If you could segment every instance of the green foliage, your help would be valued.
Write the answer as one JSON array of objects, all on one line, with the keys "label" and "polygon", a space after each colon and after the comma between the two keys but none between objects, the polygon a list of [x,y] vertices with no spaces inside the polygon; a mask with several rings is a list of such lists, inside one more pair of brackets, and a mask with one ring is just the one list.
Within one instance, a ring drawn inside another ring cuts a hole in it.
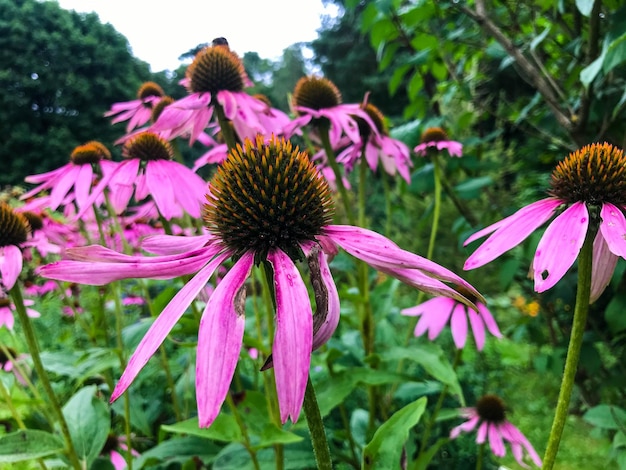
[{"label": "green foliage", "polygon": [[25,429],[0,437],[0,463],[9,463],[20,462],[45,457],[63,452],[64,448],[64,443],[58,436],[44,431]]},{"label": "green foliage", "polygon": [[25,176],[54,169],[66,163],[73,148],[90,140],[99,140],[109,147],[120,134],[120,128],[113,128],[103,114],[114,102],[133,99],[140,84],[150,78],[149,65],[131,56],[127,40],[109,24],[102,24],[96,14],[82,14],[61,9],[56,2],[29,0],[0,0],[0,124],[4,137],[0,143],[0,157],[4,165],[0,180],[0,185],[22,181]]}]

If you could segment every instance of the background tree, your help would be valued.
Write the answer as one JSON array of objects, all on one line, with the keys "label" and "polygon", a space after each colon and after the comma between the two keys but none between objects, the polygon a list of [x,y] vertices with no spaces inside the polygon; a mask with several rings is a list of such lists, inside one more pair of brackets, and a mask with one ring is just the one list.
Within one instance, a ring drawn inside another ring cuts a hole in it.
[{"label": "background tree", "polygon": [[0,176],[0,184],[21,182],[26,175],[51,170],[67,162],[73,147],[96,138],[109,146],[123,131],[123,127],[113,127],[103,114],[115,102],[133,99],[140,84],[151,78],[148,64],[133,57],[126,39],[109,24],[102,24],[96,14],[83,14],[61,9],[57,3],[31,0],[0,0],[0,126],[4,136],[0,143],[0,157],[5,167]]}]

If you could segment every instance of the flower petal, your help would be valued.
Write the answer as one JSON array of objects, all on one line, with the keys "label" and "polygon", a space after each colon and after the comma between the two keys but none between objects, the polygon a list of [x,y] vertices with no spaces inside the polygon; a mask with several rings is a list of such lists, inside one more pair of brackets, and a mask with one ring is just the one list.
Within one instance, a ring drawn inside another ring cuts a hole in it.
[{"label": "flower petal", "polygon": [[602,221],[600,225],[600,231],[612,253],[626,259],[626,219],[622,211],[617,207],[609,203],[604,203],[600,213]]},{"label": "flower petal", "polygon": [[452,313],[450,325],[453,339],[457,349],[462,349],[465,345],[467,339],[468,325],[465,305],[457,303]]},{"label": "flower petal", "polygon": [[276,330],[273,345],[273,357],[279,406],[282,424],[290,417],[293,423],[297,421],[302,405],[309,373],[312,344],[312,333],[313,329],[312,312],[306,287],[296,267],[289,257],[280,250],[274,250],[268,254],[268,261],[272,264],[274,271],[274,287],[276,295]]},{"label": "flower petal", "polygon": [[476,268],[488,263],[525,240],[530,234],[545,222],[552,217],[555,210],[563,202],[554,198],[548,198],[533,203],[521,209],[512,215],[478,232],[466,240],[465,245],[482,236],[495,230],[493,234],[481,245],[474,252],[465,262],[464,269],[468,270]]},{"label": "flower petal", "polygon": [[571,206],[558,216],[554,220],[547,228],[538,245],[533,262],[533,267],[536,292],[543,292],[552,287],[561,279],[577,258],[586,236],[589,220],[588,212],[585,203],[578,202]]},{"label": "flower petal", "polygon": [[338,325],[340,317],[340,299],[324,252],[318,249],[314,249],[308,258],[308,264],[316,302],[316,311],[313,317],[313,329],[312,350],[315,350],[327,342],[334,333]]},{"label": "flower petal", "polygon": [[176,203],[175,192],[169,178],[169,172],[177,171],[179,163],[165,160],[155,160],[147,162],[145,170],[146,186],[160,213],[166,220],[170,220],[179,213]]},{"label": "flower petal", "polygon": [[253,266],[254,256],[253,252],[246,252],[235,264],[217,286],[208,301],[200,323],[196,364],[196,392],[198,407],[199,427],[209,427],[216,418],[225,399],[238,361],[243,339],[245,320],[245,291],[242,287]]},{"label": "flower petal", "polygon": [[111,396],[111,401],[115,400],[125,391],[161,344],[187,308],[205,286],[217,267],[231,254],[223,253],[215,258],[195,275],[172,299],[155,320],[133,353]]},{"label": "flower petal", "polygon": [[[469,308],[467,312],[474,337],[477,349],[480,351],[483,349],[485,342],[485,327],[482,319],[480,314]],[[476,307],[480,307],[480,302]]]},{"label": "flower petal", "polygon": [[604,291],[611,280],[619,257],[612,253],[600,230],[596,235],[593,246],[592,275],[591,275],[590,304],[596,301]]},{"label": "flower petal", "polygon": [[2,284],[6,290],[10,290],[14,285],[22,270],[23,263],[22,252],[16,245],[7,245],[0,248],[0,272]]}]

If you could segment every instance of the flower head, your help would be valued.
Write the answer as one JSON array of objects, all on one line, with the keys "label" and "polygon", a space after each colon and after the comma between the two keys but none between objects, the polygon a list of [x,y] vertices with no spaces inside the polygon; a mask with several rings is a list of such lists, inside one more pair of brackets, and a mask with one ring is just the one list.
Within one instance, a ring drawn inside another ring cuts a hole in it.
[{"label": "flower head", "polygon": [[90,192],[95,176],[111,171],[118,163],[111,161],[111,155],[108,149],[101,143],[97,141],[91,141],[75,147],[71,154],[69,163],[55,170],[40,174],[27,176],[24,181],[39,185],[24,194],[19,199],[25,200],[33,197],[45,190],[50,190],[50,194],[46,201],[46,207],[53,211],[62,205],[67,205],[75,201],[80,209],[85,206],[90,196]]},{"label": "flower head", "polygon": [[246,138],[255,138],[256,134],[282,133],[282,127],[288,118],[280,111],[269,107],[265,102],[249,95],[243,91],[249,83],[242,61],[227,45],[217,43],[200,50],[187,70],[184,82],[190,94],[186,97],[169,104],[162,112],[150,130],[157,133],[166,132],[170,139],[182,135],[190,137],[190,143],[194,142],[208,125],[213,117],[213,112],[216,106],[221,107],[226,118],[231,122],[241,142]]},{"label": "flower head", "polygon": [[136,201],[140,201],[151,195],[161,215],[167,220],[181,216],[184,210],[193,217],[199,217],[206,186],[204,180],[184,165],[172,160],[173,156],[172,145],[166,140],[153,132],[142,132],[127,140],[122,149],[124,159],[115,170],[105,175],[94,190],[90,202],[107,187],[110,189],[111,204],[118,214],[127,208],[133,193]]},{"label": "flower head", "polygon": [[165,94],[161,86],[154,82],[150,81],[142,84],[137,93],[137,99],[132,101],[115,103],[112,105],[111,110],[105,113],[105,117],[109,117],[114,116],[112,123],[114,124],[119,122],[128,121],[126,131],[129,132],[137,127],[141,126],[150,120],[154,108],[161,100]]},{"label": "flower head", "polygon": [[14,211],[10,206],[3,202],[0,202],[0,286],[7,291],[13,287],[22,269],[23,263],[22,253],[20,248],[27,240],[31,230],[28,220],[21,214]]},{"label": "flower head", "polygon": [[439,151],[446,149],[451,157],[452,156],[461,157],[462,153],[462,144],[458,142],[450,140],[446,132],[441,127],[433,127],[425,130],[422,134],[421,139],[421,143],[414,148],[415,153],[420,156],[426,156],[428,148],[435,148]]},{"label": "flower head", "polygon": [[478,426],[476,442],[481,445],[488,439],[489,445],[494,455],[498,457],[504,457],[506,453],[504,441],[509,442],[513,454],[517,462],[524,468],[529,468],[527,464],[523,462],[524,451],[537,466],[541,467],[541,459],[525,436],[512,424],[506,418],[506,409],[503,401],[497,395],[486,395],[478,400],[475,408],[463,408],[460,414],[468,420],[451,430],[450,438],[455,439],[463,432],[470,432]]},{"label": "flower head", "polygon": [[347,146],[337,157],[337,161],[344,164],[346,168],[351,170],[359,159],[364,156],[371,170],[376,171],[379,161],[387,173],[393,176],[398,173],[410,184],[410,174],[409,169],[412,165],[409,148],[404,143],[389,136],[384,116],[376,106],[368,102],[367,98],[361,106],[374,124],[375,128],[371,128],[369,124],[357,116],[356,120],[361,137],[361,142],[357,144],[351,142],[346,137],[345,142]]},{"label": "flower head", "polygon": [[591,288],[591,302],[595,301],[602,293],[610,281],[619,257],[626,258],[626,219],[624,215],[626,208],[626,159],[622,150],[605,143],[588,145],[572,153],[557,166],[552,175],[550,197],[533,203],[521,209],[512,215],[474,234],[466,240],[465,245],[488,234],[493,233],[466,261],[464,269],[473,269],[486,264],[520,243],[545,222],[557,215],[547,228],[538,245],[532,265],[536,292],[542,292],[554,286],[565,274],[575,261],[589,231],[596,232],[593,244],[593,258]]},{"label": "flower head", "polygon": [[402,315],[420,316],[415,328],[414,336],[421,336],[428,331],[428,339],[432,341],[439,335],[449,321],[454,342],[457,348],[461,349],[465,346],[468,334],[468,318],[478,350],[482,350],[485,342],[485,327],[494,337],[501,338],[502,335],[493,316],[483,302],[475,301],[477,311],[454,299],[445,297],[436,297],[417,306],[401,310]]},{"label": "flower head", "polygon": [[[333,207],[329,187],[306,154],[286,141],[272,137],[267,143],[260,135],[255,142],[247,141],[233,150],[214,176],[208,188],[205,216],[208,234],[194,237],[156,236],[146,238],[141,248],[157,255],[152,257],[123,255],[97,245],[68,251],[69,259],[41,267],[40,273],[48,278],[99,285],[130,277],[172,278],[196,273],[162,311],[136,349],[112,395],[113,400],[123,393],[156,350],[193,300],[201,293],[214,273],[228,258],[235,262],[218,284],[206,303],[199,328],[196,367],[196,384],[200,427],[209,426],[217,415],[228,391],[241,350],[245,321],[245,283],[255,264],[263,266],[273,282],[276,310],[276,327],[272,351],[281,421],[297,420],[303,402],[312,350],[322,345],[333,333],[339,320],[339,296],[330,271],[327,256],[336,254],[338,246],[378,270],[400,279],[407,284],[432,294],[450,296],[469,303],[465,297],[448,284],[459,287],[480,299],[480,294],[464,280],[437,264],[401,249],[390,240],[374,232],[356,227],[330,224]],[[314,314],[307,290],[297,265],[296,260],[307,260],[317,308]]]}]

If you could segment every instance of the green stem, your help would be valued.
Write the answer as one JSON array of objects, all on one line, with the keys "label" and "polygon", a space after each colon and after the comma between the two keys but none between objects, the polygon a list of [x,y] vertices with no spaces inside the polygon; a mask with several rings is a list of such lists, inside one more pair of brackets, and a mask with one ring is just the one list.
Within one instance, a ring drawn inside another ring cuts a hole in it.
[{"label": "green stem", "polygon": [[54,392],[42,362],[38,343],[33,326],[27,314],[22,295],[19,285],[16,283],[10,291],[11,296],[17,312],[20,321],[35,370],[49,399],[49,402],[58,420],[61,431],[66,443],[68,456],[71,464],[76,470],[81,470],[81,465],[72,441],[70,432],[59,402]]},{"label": "green stem", "polygon": [[306,417],[318,470],[332,470],[332,461],[320,411],[317,401],[315,391],[309,375],[305,394],[303,406]]},{"label": "green stem", "polygon": [[446,193],[451,200],[459,212],[467,221],[470,225],[474,227],[478,225],[478,221],[476,217],[473,213],[458,196],[447,179],[443,173],[440,173],[440,181],[443,188]]},{"label": "green stem", "polygon": [[432,156],[431,160],[433,164],[434,174],[434,205],[433,222],[431,226],[431,231],[426,259],[431,259],[433,254],[437,233],[440,215],[441,205],[441,171],[438,156],[435,152]]},{"label": "green stem", "polygon": [[483,464],[484,452],[486,444],[484,443],[479,446],[477,455],[476,464],[476,470],[482,470]]},{"label": "green stem", "polygon": [[544,457],[542,469],[551,470],[555,463],[558,450],[566,420],[580,355],[589,307],[590,295],[593,252],[593,243],[597,230],[588,230],[586,238],[578,258],[578,283],[573,321],[565,365],[555,414]]},{"label": "green stem", "polygon": [[244,422],[238,410],[230,393],[226,397],[226,402],[232,414],[236,421],[238,426],[241,431],[243,439],[243,443],[242,443],[248,452],[252,461],[255,470],[260,470],[259,463],[255,452],[251,444],[249,436],[247,427]]},{"label": "green stem", "polygon": [[391,191],[389,181],[390,176],[385,172],[381,170],[381,177],[383,185],[385,201],[386,218],[385,225],[385,236],[389,237],[391,236],[392,216]]},{"label": "green stem", "polygon": [[230,122],[226,117],[223,109],[221,105],[214,100],[214,110],[215,110],[222,135],[228,147],[229,152],[236,147],[237,140],[233,129]]}]

